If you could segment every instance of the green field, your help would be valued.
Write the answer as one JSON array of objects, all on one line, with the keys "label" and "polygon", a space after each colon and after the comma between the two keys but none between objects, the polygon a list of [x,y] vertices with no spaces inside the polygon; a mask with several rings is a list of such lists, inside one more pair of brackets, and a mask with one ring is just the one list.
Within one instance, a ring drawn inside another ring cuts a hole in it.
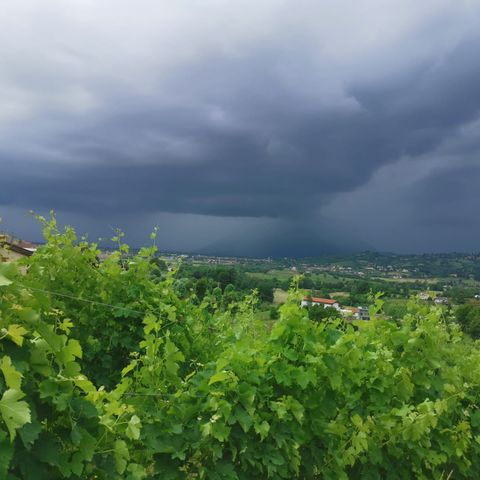
[{"label": "green field", "polygon": [[288,296],[288,292],[287,292],[284,290],[277,288],[275,289],[274,290],[274,304],[278,305],[286,302]]},{"label": "green field", "polygon": [[247,272],[247,274],[255,278],[264,280],[269,279],[276,278],[280,280],[288,280],[293,277],[295,273],[288,269],[278,269],[270,270],[266,272]]}]

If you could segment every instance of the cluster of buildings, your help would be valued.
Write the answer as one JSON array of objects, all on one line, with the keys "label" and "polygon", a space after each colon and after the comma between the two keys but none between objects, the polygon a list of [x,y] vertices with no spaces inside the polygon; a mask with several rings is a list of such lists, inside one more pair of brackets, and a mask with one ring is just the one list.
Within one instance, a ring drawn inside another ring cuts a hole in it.
[{"label": "cluster of buildings", "polygon": [[330,299],[305,296],[301,303],[301,307],[311,307],[313,306],[321,308],[333,308],[337,310],[344,318],[355,320],[370,320],[370,317],[368,308],[359,306],[357,307],[343,307],[338,301],[334,299]]},{"label": "cluster of buildings", "polygon": [[298,270],[305,273],[322,273],[326,272],[333,273],[338,273],[350,276],[367,277],[373,277],[399,279],[405,278],[417,273],[419,269],[412,269],[402,268],[392,265],[379,265],[372,263],[365,265],[358,265],[354,267],[342,265],[335,263],[321,265],[306,263],[301,263],[291,268],[292,272]]},{"label": "cluster of buildings", "polygon": [[433,302],[439,305],[449,305],[449,302],[447,297],[443,296],[435,296],[428,292],[420,292],[418,296],[419,300],[426,301],[432,301],[433,299]]}]

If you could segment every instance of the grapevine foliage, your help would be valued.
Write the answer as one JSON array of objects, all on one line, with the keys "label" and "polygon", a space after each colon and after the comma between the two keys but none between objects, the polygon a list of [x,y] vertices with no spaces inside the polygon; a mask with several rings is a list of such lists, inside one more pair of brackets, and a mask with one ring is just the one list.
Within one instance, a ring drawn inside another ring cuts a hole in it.
[{"label": "grapevine foliage", "polygon": [[464,339],[457,326],[444,320],[441,310],[412,303],[406,316],[393,323],[380,316],[381,300],[377,298],[371,310],[372,321],[346,324],[340,319],[312,322],[299,304],[301,293],[294,285],[272,328],[254,319],[255,294],[226,309],[220,309],[217,295],[197,299],[194,292],[178,292],[174,272],[158,272],[154,245],[128,257],[128,247],[120,242],[118,252],[100,264],[97,245],[78,239],[70,227],[60,233],[53,218],[43,221],[46,244],[21,266],[0,263],[0,479],[168,479],[245,480],[254,478],[277,479],[334,479],[477,478],[480,474],[480,345]]}]

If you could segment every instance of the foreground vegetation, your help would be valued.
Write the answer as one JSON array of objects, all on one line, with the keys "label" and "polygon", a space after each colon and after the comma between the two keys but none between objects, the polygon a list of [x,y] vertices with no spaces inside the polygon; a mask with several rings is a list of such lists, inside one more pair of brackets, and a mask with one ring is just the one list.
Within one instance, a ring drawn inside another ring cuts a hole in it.
[{"label": "foreground vegetation", "polygon": [[11,264],[0,264],[0,478],[15,479],[240,479],[334,479],[477,478],[480,474],[480,348],[449,321],[442,308],[410,302],[403,318],[383,319],[381,298],[374,299],[370,322],[345,323],[340,319],[310,321],[307,310],[298,307],[302,292],[295,283],[275,322],[259,321],[255,308],[259,296],[251,293],[239,302],[232,288],[197,290],[186,285],[175,269],[168,271],[157,261],[155,245],[127,258],[128,248],[118,237],[119,250],[101,264],[97,260],[97,245],[77,240],[72,229],[59,233],[54,220],[42,222],[47,243],[25,263],[26,274]]}]

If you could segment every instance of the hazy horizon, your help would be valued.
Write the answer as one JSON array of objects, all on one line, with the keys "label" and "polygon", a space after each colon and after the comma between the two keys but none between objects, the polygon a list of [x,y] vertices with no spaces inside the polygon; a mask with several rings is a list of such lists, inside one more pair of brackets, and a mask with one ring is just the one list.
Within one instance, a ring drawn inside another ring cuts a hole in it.
[{"label": "hazy horizon", "polygon": [[[164,253],[228,257],[268,259],[266,258],[278,259],[282,258],[299,259],[317,257],[345,257],[369,253],[392,256],[450,255],[455,254],[461,255],[480,254],[480,248],[471,250],[433,251],[393,251],[376,249],[367,245],[360,245],[356,248],[342,248],[334,245],[322,244],[317,248],[318,244],[313,241],[312,248],[305,255],[299,254],[282,254],[287,252],[277,253],[266,246],[267,251],[256,248],[258,255],[236,251],[235,247],[229,250],[228,245],[222,243],[220,247],[214,242],[203,248],[165,248],[162,244],[162,231],[158,232],[159,237],[156,241],[159,252]],[[42,235],[40,224],[34,220],[25,223],[31,227],[24,230],[27,234],[23,235],[18,232],[5,228],[6,223],[3,218],[0,224],[0,233],[6,233],[18,239],[30,241],[42,245],[45,241]],[[59,221],[57,216],[58,226],[61,231],[66,226],[73,226],[79,239],[83,236],[87,237],[90,242],[97,242],[102,251],[115,248],[116,244],[110,240],[115,234],[115,226],[105,230],[105,235],[98,237],[91,236],[88,232],[80,230],[73,225]],[[153,231],[153,226],[142,240],[132,243],[132,235],[127,231],[121,230],[126,235],[123,239],[132,249],[139,249],[152,243],[150,235]],[[45,216],[49,218],[50,212]]]}]

